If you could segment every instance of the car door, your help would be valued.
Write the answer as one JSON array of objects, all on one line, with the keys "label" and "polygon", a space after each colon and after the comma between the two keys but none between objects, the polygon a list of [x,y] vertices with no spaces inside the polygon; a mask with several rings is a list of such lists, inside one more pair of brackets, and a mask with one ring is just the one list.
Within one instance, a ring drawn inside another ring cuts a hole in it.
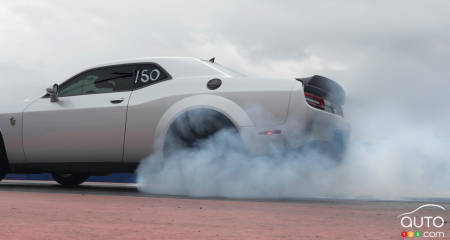
[{"label": "car door", "polygon": [[121,162],[123,157],[123,150],[126,119],[128,101],[131,93],[136,67],[132,64],[106,67],[85,71],[62,84],[58,90],[58,102],[53,102],[46,96],[37,100],[27,107],[23,114],[23,143],[27,162],[41,163],[62,162],[70,163],[87,162]]},{"label": "car door", "polygon": [[125,138],[124,163],[135,163],[140,161],[152,153],[156,126],[163,115],[175,100],[181,98],[177,96],[170,96],[170,89],[176,88],[176,85],[170,84],[172,77],[163,67],[155,63],[142,63],[138,67],[134,84],[134,89],[130,99],[127,117],[127,130]]}]

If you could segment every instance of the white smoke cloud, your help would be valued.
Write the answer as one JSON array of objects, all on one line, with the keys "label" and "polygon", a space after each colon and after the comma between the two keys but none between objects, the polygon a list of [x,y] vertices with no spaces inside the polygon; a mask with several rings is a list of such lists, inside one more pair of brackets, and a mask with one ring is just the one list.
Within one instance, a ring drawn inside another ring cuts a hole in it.
[{"label": "white smoke cloud", "polygon": [[417,129],[412,132],[409,126],[391,132],[383,139],[365,142],[361,141],[350,142],[346,156],[341,164],[337,164],[335,159],[329,157],[314,149],[309,149],[267,156],[255,156],[247,154],[237,135],[233,132],[221,131],[195,148],[176,151],[165,157],[161,153],[152,155],[142,162],[137,171],[139,190],[149,193],[184,195],[200,197],[259,198],[271,199],[312,198],[377,199],[387,200],[425,198],[450,198],[450,177],[448,173],[450,166],[448,149],[450,142],[442,141],[427,129]]}]

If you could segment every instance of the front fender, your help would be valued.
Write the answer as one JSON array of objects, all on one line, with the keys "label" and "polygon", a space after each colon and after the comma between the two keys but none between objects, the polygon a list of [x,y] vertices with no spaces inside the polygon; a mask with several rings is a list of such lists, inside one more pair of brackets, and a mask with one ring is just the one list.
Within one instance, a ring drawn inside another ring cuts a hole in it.
[{"label": "front fender", "polygon": [[[13,113],[6,115],[0,115],[0,129],[4,144],[5,150],[10,164],[11,163],[21,163],[26,162],[26,157],[25,159],[24,150],[22,144],[22,113]],[[11,123],[12,118],[15,124]]]}]

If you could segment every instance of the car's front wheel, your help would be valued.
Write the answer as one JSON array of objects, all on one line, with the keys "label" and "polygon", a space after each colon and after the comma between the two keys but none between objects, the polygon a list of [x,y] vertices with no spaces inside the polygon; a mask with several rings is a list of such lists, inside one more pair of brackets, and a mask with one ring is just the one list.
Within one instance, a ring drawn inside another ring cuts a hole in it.
[{"label": "car's front wheel", "polygon": [[52,175],[55,181],[64,186],[77,186],[81,184],[86,181],[89,177],[88,175],[78,174],[63,174],[53,173]]}]

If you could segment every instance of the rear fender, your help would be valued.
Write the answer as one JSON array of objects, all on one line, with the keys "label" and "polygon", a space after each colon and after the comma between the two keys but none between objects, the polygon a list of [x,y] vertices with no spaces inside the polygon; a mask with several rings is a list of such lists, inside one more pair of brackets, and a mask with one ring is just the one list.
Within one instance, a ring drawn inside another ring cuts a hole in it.
[{"label": "rear fender", "polygon": [[177,117],[186,112],[193,109],[209,109],[214,110],[223,114],[231,121],[239,132],[244,142],[251,141],[252,134],[251,130],[254,125],[246,112],[238,105],[229,99],[215,95],[203,94],[205,95],[196,95],[185,98],[175,103],[167,110],[159,121],[155,133],[155,141],[153,147],[154,151],[162,151],[164,146],[164,139],[170,126],[174,122]]}]

